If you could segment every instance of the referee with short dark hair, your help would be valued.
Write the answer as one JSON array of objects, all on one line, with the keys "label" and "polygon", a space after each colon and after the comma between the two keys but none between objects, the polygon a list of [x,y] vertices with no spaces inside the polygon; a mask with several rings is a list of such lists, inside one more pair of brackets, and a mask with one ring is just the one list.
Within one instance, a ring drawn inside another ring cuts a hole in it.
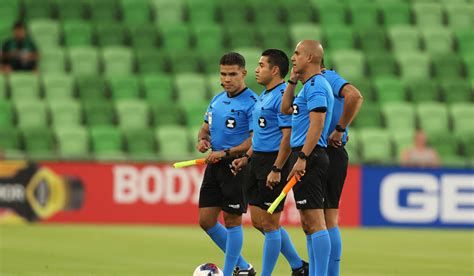
[{"label": "referee with short dark hair", "polygon": [[[229,168],[234,158],[246,152],[251,144],[251,131],[252,112],[257,96],[253,91],[246,87],[245,80],[247,72],[245,68],[245,60],[243,56],[234,52],[223,55],[220,61],[220,78],[224,91],[217,95],[211,100],[204,118],[204,122],[199,132],[197,148],[200,152],[205,152],[211,148],[211,152],[206,159],[207,166],[200,192],[199,203],[199,224],[211,238],[225,253],[225,258],[223,271],[225,276],[230,276],[236,266],[249,270],[248,275],[256,275],[254,269],[240,256],[243,242],[242,219],[242,213],[246,212],[247,205],[243,192],[243,171],[234,176]],[[226,229],[217,220],[222,210]]]}]

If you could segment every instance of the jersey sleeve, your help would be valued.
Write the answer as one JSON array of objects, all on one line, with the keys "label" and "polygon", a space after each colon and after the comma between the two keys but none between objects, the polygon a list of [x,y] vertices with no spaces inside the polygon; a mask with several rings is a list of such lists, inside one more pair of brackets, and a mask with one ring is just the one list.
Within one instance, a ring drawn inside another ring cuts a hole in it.
[{"label": "jersey sleeve", "polygon": [[325,112],[327,111],[328,103],[328,99],[327,92],[320,84],[319,86],[319,82],[317,82],[313,85],[309,86],[309,88],[306,95],[307,99],[307,107],[309,111]]},{"label": "jersey sleeve", "polygon": [[280,97],[276,97],[275,103],[274,107],[277,115],[278,120],[278,124],[279,128],[291,128],[292,122],[292,116],[291,114],[289,115],[281,113],[281,108],[282,98]]},{"label": "jersey sleeve", "polygon": [[333,90],[333,93],[334,97],[339,98],[343,98],[340,93],[345,85],[349,84],[349,82],[340,76],[338,73],[334,72],[329,72],[324,75],[330,84]]}]

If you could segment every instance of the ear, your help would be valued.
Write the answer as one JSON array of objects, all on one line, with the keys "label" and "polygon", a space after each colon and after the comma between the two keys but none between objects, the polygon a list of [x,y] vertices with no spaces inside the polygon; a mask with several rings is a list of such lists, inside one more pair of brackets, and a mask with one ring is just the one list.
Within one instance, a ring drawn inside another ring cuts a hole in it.
[{"label": "ear", "polygon": [[247,70],[244,68],[242,71],[243,76],[245,77],[247,74]]},{"label": "ear", "polygon": [[275,65],[276,66],[273,66],[271,71],[272,73],[272,75],[277,76],[280,74],[279,69],[279,67]]}]

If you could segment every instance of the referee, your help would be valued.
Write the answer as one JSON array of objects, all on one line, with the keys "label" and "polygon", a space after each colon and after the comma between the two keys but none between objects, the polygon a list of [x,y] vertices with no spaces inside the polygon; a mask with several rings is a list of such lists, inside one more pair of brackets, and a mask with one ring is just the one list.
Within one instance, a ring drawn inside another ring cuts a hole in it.
[{"label": "referee", "polygon": [[363,98],[359,90],[340,76],[336,71],[326,69],[323,61],[321,70],[323,75],[332,87],[334,98],[334,104],[331,122],[329,130],[328,146],[326,150],[330,161],[330,165],[328,171],[327,183],[325,191],[324,212],[325,220],[328,230],[331,242],[331,251],[328,269],[328,276],[339,276],[340,261],[342,253],[342,241],[338,226],[338,212],[340,199],[348,169],[348,155],[344,147],[348,140],[348,127],[360,109],[363,101]]},{"label": "referee", "polygon": [[[292,169],[287,179],[294,175],[301,180],[293,188],[296,205],[300,212],[302,227],[307,236],[307,245],[310,264],[310,275],[326,275],[328,270],[328,264],[331,248],[331,244],[324,217],[324,192],[329,161],[326,151],[328,131],[334,103],[334,96],[330,85],[322,75],[321,68],[323,56],[323,49],[319,41],[311,40],[304,40],[297,44],[291,60],[293,65],[288,86],[283,96],[281,110],[284,114],[293,114],[292,121],[291,145],[292,151],[289,161]],[[294,99],[295,85],[299,79],[305,85]]]},{"label": "referee", "polygon": [[288,57],[283,51],[275,49],[268,49],[263,52],[255,71],[257,82],[266,88],[258,98],[252,116],[252,127],[253,131],[252,146],[242,158],[236,159],[233,163],[234,173],[236,173],[250,161],[250,171],[247,191],[253,225],[265,235],[263,258],[262,276],[271,275],[276,264],[280,251],[286,257],[292,269],[292,275],[308,275],[308,264],[302,261],[295,249],[286,230],[279,225],[280,218],[284,203],[280,203],[273,215],[266,212],[268,208],[281,192],[285,184],[289,172],[289,168],[286,162],[290,153],[291,115],[285,115],[280,112],[282,95],[286,87],[284,79],[288,73],[289,65]]},{"label": "referee", "polygon": [[[235,157],[244,153],[248,150],[251,144],[251,127],[252,111],[255,104],[257,95],[251,90],[246,87],[244,79],[247,73],[245,66],[245,60],[243,56],[234,52],[224,54],[220,60],[220,78],[224,91],[214,97],[208,107],[204,118],[204,122],[199,132],[197,148],[200,152],[205,152],[211,148],[211,152],[206,159],[207,164],[200,192],[199,203],[199,225],[225,253],[225,258],[223,271],[225,276],[231,276],[235,266],[248,270],[248,275],[256,275],[255,270],[240,256],[243,242],[242,219],[242,213],[246,212],[246,204],[243,193],[243,171],[234,176],[230,169],[230,165]],[[223,211],[225,228],[217,221],[221,211]]]}]

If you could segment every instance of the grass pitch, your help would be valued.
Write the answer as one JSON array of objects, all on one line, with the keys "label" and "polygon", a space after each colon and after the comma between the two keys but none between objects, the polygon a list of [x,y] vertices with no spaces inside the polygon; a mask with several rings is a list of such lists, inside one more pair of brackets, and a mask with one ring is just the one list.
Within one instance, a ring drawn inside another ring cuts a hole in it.
[{"label": "grass pitch", "polygon": [[[64,225],[36,225],[32,226],[0,226],[0,275],[157,275],[162,276],[185,275],[190,276],[197,265],[207,262],[213,262],[220,266],[223,266],[223,255],[202,230],[196,227]],[[356,229],[342,228],[343,251],[341,275],[347,276],[426,275],[434,276],[441,275],[474,275],[474,231],[464,230],[368,229]],[[256,267],[257,271],[261,271],[263,235],[249,227],[245,228],[243,253],[246,259]],[[305,236],[299,228],[287,228],[300,255],[306,260]],[[273,275],[277,276],[290,275],[289,266],[281,254]]]}]

